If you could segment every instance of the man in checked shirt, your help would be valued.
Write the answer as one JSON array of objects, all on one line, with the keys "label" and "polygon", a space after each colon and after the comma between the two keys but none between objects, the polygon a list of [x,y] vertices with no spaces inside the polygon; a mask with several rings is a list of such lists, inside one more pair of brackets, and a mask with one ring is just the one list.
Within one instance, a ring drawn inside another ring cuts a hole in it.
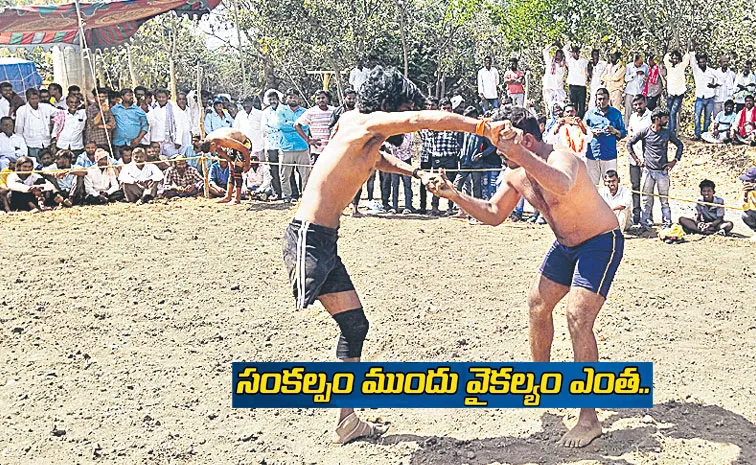
[{"label": "man in checked shirt", "polygon": [[[432,169],[437,170],[443,168],[447,173],[452,184],[457,174],[460,149],[458,136],[458,132],[454,131],[435,131],[433,134],[433,149],[431,157],[431,164]],[[442,214],[439,209],[440,198],[434,195],[431,204],[432,206],[431,215],[436,216],[441,216]],[[447,98],[440,100],[440,106],[442,111],[452,112],[452,102]],[[446,215],[450,216],[454,214],[454,203],[449,199]]]},{"label": "man in checked shirt", "polygon": [[[431,158],[433,151],[434,135],[434,131],[423,129],[419,131],[422,142],[420,157],[420,170],[428,170],[432,168]],[[421,186],[420,193],[420,208],[419,213],[423,214],[427,214],[427,191],[424,186]],[[438,101],[434,98],[428,98],[425,103],[424,109],[429,110],[438,110]]]}]

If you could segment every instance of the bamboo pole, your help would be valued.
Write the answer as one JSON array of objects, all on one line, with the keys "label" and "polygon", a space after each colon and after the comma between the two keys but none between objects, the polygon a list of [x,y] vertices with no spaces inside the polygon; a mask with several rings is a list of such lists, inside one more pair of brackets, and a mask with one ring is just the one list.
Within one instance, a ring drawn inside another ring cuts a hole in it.
[{"label": "bamboo pole", "polygon": [[177,42],[176,37],[175,24],[171,21],[171,48],[169,62],[170,81],[169,88],[170,93],[172,101],[176,102],[177,92],[177,82],[175,68],[176,42]]},{"label": "bamboo pole", "polygon": [[204,190],[204,194],[205,198],[210,198],[209,185],[209,169],[207,169],[206,162],[207,158],[205,153],[203,151],[200,161],[203,168]]},{"label": "bamboo pole", "polygon": [[80,59],[81,71],[81,76],[82,82],[79,83],[81,87],[82,92],[86,92],[87,87],[86,76],[87,76],[86,69],[86,61],[85,54],[86,50],[84,38],[84,27],[79,0],[75,0],[75,4],[77,15],[79,30]]}]

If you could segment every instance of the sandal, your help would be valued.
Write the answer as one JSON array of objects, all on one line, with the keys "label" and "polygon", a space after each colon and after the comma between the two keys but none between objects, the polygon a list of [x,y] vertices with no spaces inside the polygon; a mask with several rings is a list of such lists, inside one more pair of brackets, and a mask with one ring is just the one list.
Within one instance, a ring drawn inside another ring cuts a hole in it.
[{"label": "sandal", "polygon": [[355,439],[363,437],[365,438],[378,437],[384,434],[388,431],[390,424],[386,424],[378,422],[374,423],[364,421],[358,418],[356,414],[353,412],[340,422],[335,432],[334,442],[343,445]]}]

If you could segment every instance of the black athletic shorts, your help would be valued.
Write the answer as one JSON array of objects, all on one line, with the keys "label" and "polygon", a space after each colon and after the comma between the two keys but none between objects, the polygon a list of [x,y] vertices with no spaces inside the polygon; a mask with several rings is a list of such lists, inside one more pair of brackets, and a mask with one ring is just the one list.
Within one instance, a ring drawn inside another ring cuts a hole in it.
[{"label": "black athletic shorts", "polygon": [[238,188],[242,188],[243,184],[243,166],[238,166],[234,165],[231,170],[230,175],[229,182],[234,186]]},{"label": "black athletic shorts", "polygon": [[355,290],[351,280],[337,252],[338,230],[294,219],[287,227],[284,236],[283,256],[298,309],[303,309],[314,303],[320,295]]}]

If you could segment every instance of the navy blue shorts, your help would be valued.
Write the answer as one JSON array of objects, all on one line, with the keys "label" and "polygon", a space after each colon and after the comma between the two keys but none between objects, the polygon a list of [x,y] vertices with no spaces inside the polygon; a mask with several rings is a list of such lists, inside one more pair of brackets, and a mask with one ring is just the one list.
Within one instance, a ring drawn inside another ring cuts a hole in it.
[{"label": "navy blue shorts", "polygon": [[610,287],[623,256],[624,246],[624,237],[619,229],[611,231],[597,236],[573,247],[567,247],[555,241],[545,258],[540,270],[541,275],[552,281],[565,286],[586,288],[606,298]]},{"label": "navy blue shorts", "polygon": [[319,296],[327,294],[355,290],[348,272],[337,253],[338,230],[323,226],[293,219],[284,233],[283,256],[298,309],[306,308],[315,302]]}]

